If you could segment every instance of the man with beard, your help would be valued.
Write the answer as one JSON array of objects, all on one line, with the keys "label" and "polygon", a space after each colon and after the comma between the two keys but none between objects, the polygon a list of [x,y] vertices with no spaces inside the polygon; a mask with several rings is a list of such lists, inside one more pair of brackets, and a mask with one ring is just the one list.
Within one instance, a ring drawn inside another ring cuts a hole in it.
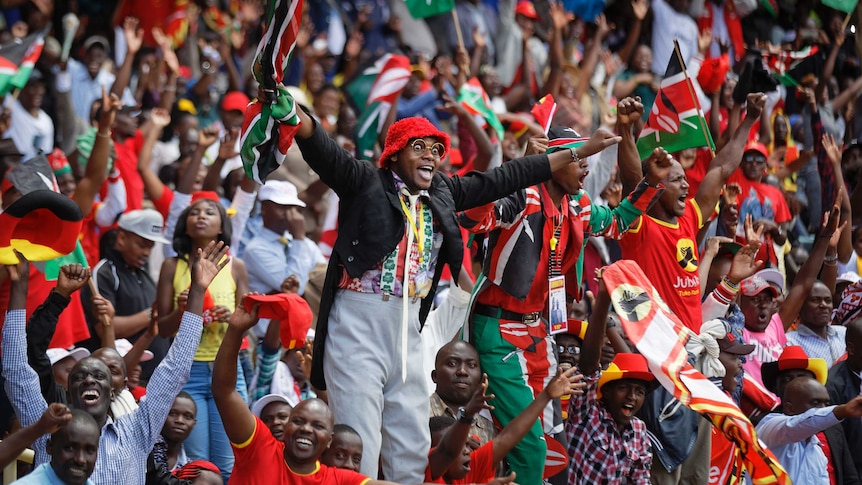
[{"label": "man with beard", "polygon": [[[438,352],[435,363],[435,368],[431,373],[433,382],[437,385],[435,391],[430,398],[431,412],[430,416],[450,416],[457,419],[469,402],[476,391],[482,384],[482,372],[478,354],[473,346],[463,341],[453,341],[442,347]],[[479,445],[484,444],[494,438],[496,432],[492,421],[481,414],[477,414],[471,426],[470,435],[478,437]]]},{"label": "man with beard", "polygon": [[47,447],[51,457],[51,462],[40,465],[31,473],[14,483],[22,485],[91,485],[95,483],[88,478],[93,474],[98,452],[100,437],[100,429],[93,417],[83,410],[75,409],[71,411],[71,419],[66,425],[55,432],[47,442]]},{"label": "man with beard", "polygon": [[[84,410],[93,417],[102,429],[99,445],[100,453],[94,469],[94,481],[98,483],[119,483],[144,484],[146,460],[162,429],[176,395],[180,392],[188,378],[193,358],[203,330],[202,314],[205,291],[220,270],[228,263],[227,246],[212,243],[192,257],[191,270],[191,284],[187,303],[177,335],[169,351],[149,382],[147,396],[138,409],[115,420],[107,414],[113,393],[110,370],[101,360],[91,357],[78,361],[69,373],[68,394],[71,408]],[[38,376],[27,363],[25,337],[25,308],[29,263],[18,253],[19,264],[7,267],[12,282],[9,308],[3,328],[2,351],[3,376],[6,380],[6,391],[23,426],[27,426],[39,419],[47,405],[40,393]],[[48,461],[44,435],[34,445],[35,463],[40,464]]]}]

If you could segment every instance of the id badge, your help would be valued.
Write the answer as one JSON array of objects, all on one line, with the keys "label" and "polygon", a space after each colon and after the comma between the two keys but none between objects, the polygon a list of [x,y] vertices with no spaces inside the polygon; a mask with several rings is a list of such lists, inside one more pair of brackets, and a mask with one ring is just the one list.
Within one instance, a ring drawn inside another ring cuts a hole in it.
[{"label": "id badge", "polygon": [[553,335],[567,331],[566,289],[564,276],[557,276],[549,279],[548,316],[549,314],[549,334]]}]

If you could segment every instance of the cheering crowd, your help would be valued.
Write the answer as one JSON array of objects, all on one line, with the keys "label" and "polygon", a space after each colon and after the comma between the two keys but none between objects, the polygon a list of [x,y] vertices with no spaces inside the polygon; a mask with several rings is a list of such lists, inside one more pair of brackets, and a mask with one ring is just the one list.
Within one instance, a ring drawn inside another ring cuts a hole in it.
[{"label": "cheering crowd", "polygon": [[568,484],[862,484],[862,141],[862,37],[855,34],[862,15],[853,0],[788,1],[760,0],[182,0],[7,0],[0,2],[0,133],[0,306],[3,310],[0,464],[21,484]]}]

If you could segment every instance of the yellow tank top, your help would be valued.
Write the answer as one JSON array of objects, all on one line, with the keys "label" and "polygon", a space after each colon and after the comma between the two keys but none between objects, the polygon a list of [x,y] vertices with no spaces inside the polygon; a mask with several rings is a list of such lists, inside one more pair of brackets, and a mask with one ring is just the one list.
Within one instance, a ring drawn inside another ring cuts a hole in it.
[{"label": "yellow tank top", "polygon": [[[220,271],[208,288],[209,292],[213,299],[215,305],[222,305],[233,311],[235,307],[236,297],[236,283],[232,275],[232,266],[229,262],[224,269]],[[194,357],[195,361],[211,362],[215,360],[216,355],[228,327],[228,323],[214,322],[204,327],[199,346]],[[185,259],[178,258],[175,273],[173,278],[174,300],[174,308],[177,308],[177,296],[188,288],[191,283],[190,267]]]}]

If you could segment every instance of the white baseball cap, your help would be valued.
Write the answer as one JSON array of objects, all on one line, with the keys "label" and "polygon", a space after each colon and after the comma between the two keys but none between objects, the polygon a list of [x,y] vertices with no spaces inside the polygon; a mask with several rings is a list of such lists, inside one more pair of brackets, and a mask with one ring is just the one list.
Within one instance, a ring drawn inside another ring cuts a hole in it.
[{"label": "white baseball cap", "polygon": [[158,211],[151,209],[143,209],[141,210],[135,210],[122,214],[118,223],[119,228],[137,235],[145,239],[155,242],[165,244],[169,244],[168,240],[162,235],[162,229],[164,221],[161,215]]},{"label": "white baseball cap", "polygon": [[306,207],[306,204],[298,198],[298,192],[296,186],[289,182],[273,180],[267,182],[259,189],[258,198],[262,201],[271,201],[279,205],[290,206]]},{"label": "white baseball cap", "polygon": [[[119,354],[123,357],[132,350],[133,344],[126,339],[115,339],[115,347]],[[144,362],[154,359],[154,354],[150,351],[146,349],[140,359],[140,362]]]},{"label": "white baseball cap", "polygon": [[260,418],[262,412],[265,407],[270,404],[274,402],[283,402],[292,408],[296,405],[290,402],[290,400],[285,396],[281,394],[269,394],[264,396],[258,400],[252,405],[251,410],[254,415]]},{"label": "white baseball cap", "polygon": [[70,350],[62,348],[51,348],[47,349],[46,353],[52,366],[58,362],[68,357],[72,357],[76,362],[86,357],[90,356],[90,351],[85,348],[78,347]]}]

